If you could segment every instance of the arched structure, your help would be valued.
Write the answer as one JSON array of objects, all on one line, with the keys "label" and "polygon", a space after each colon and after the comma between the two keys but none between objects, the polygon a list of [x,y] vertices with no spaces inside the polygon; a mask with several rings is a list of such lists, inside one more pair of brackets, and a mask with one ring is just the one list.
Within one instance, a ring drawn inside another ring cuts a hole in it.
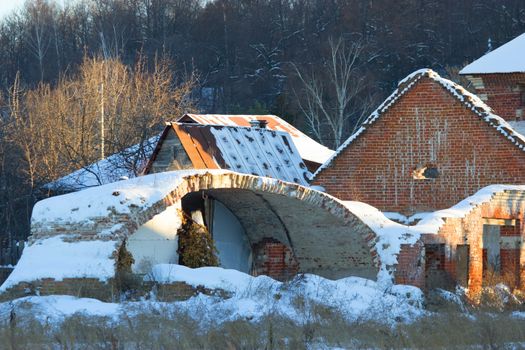
[{"label": "arched structure", "polygon": [[[252,248],[265,241],[280,242],[292,252],[298,264],[298,272],[313,273],[332,278],[354,275],[376,279],[379,263],[375,248],[376,234],[337,199],[314,189],[273,179],[225,171],[179,171],[150,175],[48,199],[38,203],[34,211],[30,244],[13,274],[2,287],[2,291],[13,287],[22,282],[29,282],[30,273],[19,273],[16,269],[28,269],[26,262],[31,261],[31,247],[59,237],[63,245],[61,254],[67,257],[67,250],[89,242],[97,242],[113,246],[113,252],[109,258],[115,266],[118,248],[138,230],[153,219],[180,208],[183,197],[195,195],[210,197],[220,202],[234,214],[244,229]],[[33,280],[66,280],[88,278],[108,280],[115,276],[92,273],[93,268],[86,267],[58,275],[44,269],[33,276]],[[40,257],[45,265],[45,257]]]}]

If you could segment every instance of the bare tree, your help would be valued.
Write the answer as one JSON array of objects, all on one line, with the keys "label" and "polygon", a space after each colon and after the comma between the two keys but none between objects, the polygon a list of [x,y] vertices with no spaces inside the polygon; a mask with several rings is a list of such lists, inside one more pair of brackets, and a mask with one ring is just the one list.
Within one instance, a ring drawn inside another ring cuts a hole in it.
[{"label": "bare tree", "polygon": [[54,21],[53,16],[55,9],[47,0],[37,0],[37,1],[26,3],[26,13],[28,24],[27,29],[26,40],[32,52],[38,61],[40,76],[40,81],[44,81],[44,59],[51,43],[51,26]]},{"label": "bare tree", "polygon": [[322,61],[321,68],[316,71],[299,68],[297,65],[293,65],[296,75],[300,82],[300,91],[296,93],[300,110],[303,114],[309,128],[316,138],[322,142],[328,140],[324,136],[327,129],[331,145],[338,147],[346,137],[345,132],[350,126],[356,127],[370,111],[372,107],[373,99],[367,90],[368,82],[361,68],[365,59],[364,54],[365,44],[360,40],[349,43],[340,38],[336,40],[330,39],[328,43],[328,55]]},{"label": "bare tree", "polygon": [[[13,143],[17,144],[22,153],[23,163],[19,168],[35,190],[42,185],[77,169],[84,168],[89,171],[89,165],[100,159],[101,144],[105,145],[106,155],[117,153],[130,146],[138,144],[137,148],[120,158],[120,164],[115,164],[115,169],[126,169],[137,174],[140,169],[148,139],[160,131],[165,120],[192,110],[190,96],[195,80],[193,76],[177,79],[172,72],[169,59],[160,59],[153,63],[153,71],[148,71],[146,59],[140,59],[132,69],[116,59],[85,58],[78,74],[68,77],[62,77],[55,87],[43,83],[33,89],[22,91],[17,80],[10,95],[10,114],[13,121],[14,133]],[[103,133],[100,124],[102,101],[105,124]]]}]

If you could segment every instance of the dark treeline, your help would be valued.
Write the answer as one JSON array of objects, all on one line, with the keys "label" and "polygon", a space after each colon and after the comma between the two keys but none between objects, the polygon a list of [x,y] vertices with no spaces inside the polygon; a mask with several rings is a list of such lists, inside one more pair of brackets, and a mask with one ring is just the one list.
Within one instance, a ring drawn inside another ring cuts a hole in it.
[{"label": "dark treeline", "polygon": [[[359,41],[364,48],[360,54],[360,76],[365,78],[372,93],[382,96],[390,91],[396,81],[417,68],[430,67],[443,73],[448,66],[459,67],[487,52],[490,40],[495,47],[525,31],[525,3],[521,0],[368,0],[221,0],[213,1],[191,0],[85,0],[73,1],[63,9],[48,0],[29,0],[23,10],[6,18],[0,25],[0,80],[5,88],[11,86],[18,71],[23,83],[30,86],[42,81],[54,83],[62,73],[75,69],[82,61],[84,55],[102,54],[106,57],[120,57],[126,64],[133,64],[139,52],[150,58],[164,53],[176,61],[179,69],[194,70],[199,73],[202,92],[206,99],[201,106],[209,112],[228,113],[268,111],[284,115],[301,125],[303,121],[295,99],[303,88],[294,75],[294,64],[303,71],[324,70],[326,63],[323,59],[330,55],[329,40]],[[334,135],[326,134],[324,144],[332,144]],[[346,137],[351,125],[345,125]]]},{"label": "dark treeline", "polygon": [[[153,72],[160,57],[174,62],[173,75],[191,77],[195,104],[200,112],[221,113],[272,113],[282,116],[328,146],[336,147],[350,134],[356,124],[372,110],[394,87],[397,81],[416,69],[428,66],[454,79],[463,65],[525,31],[525,3],[521,0],[263,0],[78,0],[61,7],[48,0],[28,0],[22,9],[4,18],[0,23],[0,89],[3,93],[0,103],[4,106],[0,131],[3,145],[0,166],[0,236],[26,238],[32,205],[36,198],[32,190],[52,177],[31,175],[41,181],[28,181],[31,162],[44,157],[33,150],[38,140],[25,142],[26,152],[20,143],[7,141],[36,136],[24,126],[38,126],[41,111],[55,108],[48,101],[60,101],[61,96],[78,96],[77,91],[89,91],[96,97],[98,80],[87,81],[88,74],[81,67],[93,57],[122,62],[131,69],[139,62],[147,62]],[[159,89],[168,97],[151,104],[165,108],[179,104],[169,91],[162,88],[162,78],[143,78],[136,81],[159,81]],[[77,109],[68,106],[61,119],[66,124],[68,111],[74,109],[78,115],[84,115],[87,109],[79,102]],[[26,133],[16,133],[10,124],[26,129]],[[60,168],[67,172],[77,166],[78,162]],[[142,139],[156,132],[152,130],[140,135]],[[61,139],[57,137],[56,149],[61,149]],[[61,157],[54,157],[56,165],[64,161]],[[76,75],[85,77],[80,82],[71,77]],[[50,174],[59,174],[56,166]],[[84,156],[85,163],[94,159]],[[113,79],[105,67],[108,79]],[[115,113],[116,125],[120,117]]]}]

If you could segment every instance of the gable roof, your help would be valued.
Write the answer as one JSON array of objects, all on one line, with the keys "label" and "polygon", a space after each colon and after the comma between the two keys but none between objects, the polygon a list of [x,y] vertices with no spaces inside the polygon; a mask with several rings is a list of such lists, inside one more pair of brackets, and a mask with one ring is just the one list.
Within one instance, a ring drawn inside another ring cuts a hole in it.
[{"label": "gable roof", "polygon": [[272,115],[232,115],[210,114],[186,114],[175,121],[180,122],[191,122],[208,125],[243,126],[250,127],[250,121],[255,119],[260,120],[268,121],[267,128],[275,131],[283,131],[288,133],[292,138],[301,156],[305,160],[322,164],[333,155],[334,151],[322,145],[305,134],[278,116]]},{"label": "gable roof", "polygon": [[525,72],[525,32],[519,36],[508,42],[471,63],[462,69],[459,73],[464,75],[467,74],[479,74],[502,73],[508,73]]},{"label": "gable roof", "polygon": [[521,150],[525,151],[525,137],[514,129],[502,118],[492,113],[492,109],[488,106],[477,96],[469,92],[461,86],[447,79],[443,78],[431,69],[421,69],[414,72],[399,82],[398,87],[361,125],[357,131],[352,135],[336,150],[335,154],[322,165],[313,175],[312,179],[325,169],[357,138],[380,117],[418,82],[421,78],[426,77],[438,83],[456,99],[464,105],[482,120],[494,128],[517,147]]},{"label": "gable roof", "polygon": [[237,172],[273,178],[308,186],[308,180],[311,175],[303,161],[290,135],[285,132],[259,128],[217,125],[208,125],[172,122],[168,123],[148,164],[148,168],[152,165],[166,138],[169,130],[174,130],[195,169],[225,169]]}]

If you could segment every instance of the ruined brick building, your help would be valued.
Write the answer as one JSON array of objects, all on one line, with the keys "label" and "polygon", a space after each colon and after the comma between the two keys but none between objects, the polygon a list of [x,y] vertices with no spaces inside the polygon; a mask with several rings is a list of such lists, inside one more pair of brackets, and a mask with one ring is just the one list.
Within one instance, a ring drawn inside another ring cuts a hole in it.
[{"label": "ruined brick building", "polygon": [[[357,200],[373,205],[392,218],[414,224],[428,213],[450,208],[487,186],[494,184],[520,185],[525,183],[525,136],[521,135],[524,98],[525,62],[519,52],[525,52],[525,34],[462,69],[481,96],[473,95],[460,86],[429,70],[417,71],[400,82],[398,88],[361,126],[314,175],[313,183],[324,187],[327,193],[344,200]],[[493,194],[483,202],[471,207],[459,217],[449,218],[451,212],[441,211],[444,223],[433,232],[421,224],[421,244],[402,247],[396,272],[396,282],[432,287],[458,283],[478,291],[485,281],[496,275],[509,284],[523,288],[525,284],[525,260],[522,192],[508,190]]]},{"label": "ruined brick building", "polygon": [[[108,299],[112,294],[108,282],[115,278],[122,248],[133,257],[131,272],[142,276],[155,264],[177,264],[177,232],[183,217],[189,217],[207,228],[216,242],[222,266],[258,275],[264,274],[284,281],[299,273],[314,273],[330,278],[357,276],[430,288],[463,285],[474,293],[490,280],[498,279],[518,288],[525,289],[525,136],[521,133],[523,61],[513,61],[512,51],[525,51],[525,40],[523,35],[469,65],[462,71],[472,82],[480,97],[428,69],[418,70],[401,81],[396,89],[334,153],[275,116],[185,115],[175,122],[168,123],[148,163],[145,176],[42,201],[35,207],[30,244],[12,275],[0,290],[18,295],[36,286],[39,293],[73,293],[82,287],[89,294]],[[475,67],[492,57],[506,68],[479,70]],[[35,269],[32,256],[48,256]],[[57,273],[49,266],[68,266]],[[56,246],[64,253],[55,257]],[[103,273],[92,273],[102,265]]]}]

